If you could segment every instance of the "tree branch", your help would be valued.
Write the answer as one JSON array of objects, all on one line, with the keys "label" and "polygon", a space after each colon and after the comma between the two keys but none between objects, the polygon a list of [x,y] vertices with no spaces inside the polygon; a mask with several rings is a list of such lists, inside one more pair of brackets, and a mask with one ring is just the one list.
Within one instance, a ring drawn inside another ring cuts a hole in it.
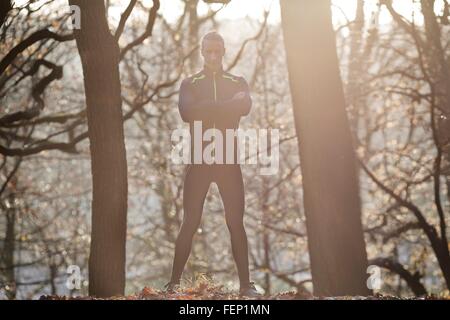
[{"label": "tree branch", "polygon": [[369,261],[369,265],[375,265],[386,269],[399,275],[407,284],[416,296],[420,296],[427,295],[427,292],[420,280],[422,276],[419,272],[411,273],[403,267],[400,263],[396,262],[391,259],[387,258],[376,258]]},{"label": "tree branch", "polygon": [[51,39],[62,42],[69,41],[75,39],[73,34],[64,35],[60,35],[53,32],[47,29],[43,29],[35,32],[27,38],[14,47],[0,62],[0,76],[5,71],[7,67],[11,64],[18,55],[32,45],[37,42],[46,39]]},{"label": "tree branch", "polygon": [[153,0],[153,5],[149,13],[147,25],[145,30],[143,34],[123,48],[120,53],[120,60],[122,60],[126,53],[130,50],[136,46],[140,44],[146,39],[152,35],[152,33],[156,18],[160,5],[160,1],[158,0]]}]

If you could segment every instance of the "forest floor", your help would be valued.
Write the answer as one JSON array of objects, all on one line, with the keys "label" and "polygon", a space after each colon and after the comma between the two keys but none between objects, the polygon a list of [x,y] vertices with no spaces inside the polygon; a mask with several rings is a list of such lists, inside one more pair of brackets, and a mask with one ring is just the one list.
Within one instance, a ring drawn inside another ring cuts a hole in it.
[{"label": "forest floor", "polygon": [[[436,296],[434,295],[418,297],[398,297],[394,296],[377,294],[373,296],[352,296],[330,297],[322,297],[314,296],[307,292],[288,291],[268,296],[263,296],[256,298],[248,298],[239,296],[238,292],[226,290],[221,286],[212,285],[207,283],[201,283],[195,287],[180,289],[177,293],[169,294],[162,290],[146,287],[139,292],[126,296],[117,296],[106,299],[109,300],[442,300],[450,300],[450,296]],[[87,296],[72,297],[64,296],[57,296],[45,295],[40,297],[40,300],[104,300]]]}]

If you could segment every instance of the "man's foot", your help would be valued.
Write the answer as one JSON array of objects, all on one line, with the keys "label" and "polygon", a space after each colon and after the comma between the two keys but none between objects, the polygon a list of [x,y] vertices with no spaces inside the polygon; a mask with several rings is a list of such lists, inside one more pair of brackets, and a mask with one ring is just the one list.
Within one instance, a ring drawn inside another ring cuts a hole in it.
[{"label": "man's foot", "polygon": [[169,282],[164,286],[165,290],[164,290],[165,292],[170,294],[175,293],[180,289],[180,284],[175,282]]},{"label": "man's foot", "polygon": [[240,294],[241,296],[250,297],[261,297],[262,295],[262,294],[258,292],[254,284],[254,282],[249,282],[249,283],[245,285],[241,285],[240,290]]}]

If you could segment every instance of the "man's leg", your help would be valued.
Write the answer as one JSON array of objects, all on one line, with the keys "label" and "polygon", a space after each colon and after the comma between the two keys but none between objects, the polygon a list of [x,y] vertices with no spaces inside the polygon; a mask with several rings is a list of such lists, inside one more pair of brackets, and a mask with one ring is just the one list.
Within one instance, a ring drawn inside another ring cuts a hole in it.
[{"label": "man's leg", "polygon": [[171,283],[179,283],[186,263],[189,257],[191,249],[193,237],[199,226],[201,219],[205,198],[211,182],[209,173],[207,168],[195,165],[190,165],[185,176],[183,191],[183,205],[184,209],[183,222],[176,241],[175,254],[172,272]]},{"label": "man's leg", "polygon": [[223,168],[217,169],[214,176],[220,192],[224,206],[226,223],[230,233],[233,256],[237,267],[239,278],[241,286],[246,285],[250,282],[249,277],[248,246],[246,232],[245,232],[243,220],[245,204],[244,187],[240,165],[224,165]]}]

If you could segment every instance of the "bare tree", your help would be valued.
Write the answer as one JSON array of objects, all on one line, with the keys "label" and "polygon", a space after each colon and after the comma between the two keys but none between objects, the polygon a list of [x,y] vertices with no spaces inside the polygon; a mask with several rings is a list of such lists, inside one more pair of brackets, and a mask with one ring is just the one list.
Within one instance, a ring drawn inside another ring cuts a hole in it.
[{"label": "bare tree", "polygon": [[78,6],[81,10],[81,29],[75,31],[75,37],[82,62],[86,97],[87,113],[91,158],[91,165],[93,184],[91,241],[89,267],[89,293],[94,296],[105,297],[124,294],[125,284],[125,259],[127,220],[127,166],[123,127],[121,88],[119,68],[120,51],[116,40],[110,32],[106,18],[105,5],[103,1],[70,0],[69,4]]},{"label": "bare tree", "polygon": [[318,295],[343,295],[356,294],[365,295],[369,293],[366,283],[366,271],[368,264],[361,222],[361,213],[358,181],[356,173],[356,164],[349,125],[346,113],[346,105],[339,70],[335,36],[331,21],[331,1],[281,0],[283,30],[285,42],[296,129],[298,138],[304,190],[304,203],[308,236],[308,242],[314,291]]}]

